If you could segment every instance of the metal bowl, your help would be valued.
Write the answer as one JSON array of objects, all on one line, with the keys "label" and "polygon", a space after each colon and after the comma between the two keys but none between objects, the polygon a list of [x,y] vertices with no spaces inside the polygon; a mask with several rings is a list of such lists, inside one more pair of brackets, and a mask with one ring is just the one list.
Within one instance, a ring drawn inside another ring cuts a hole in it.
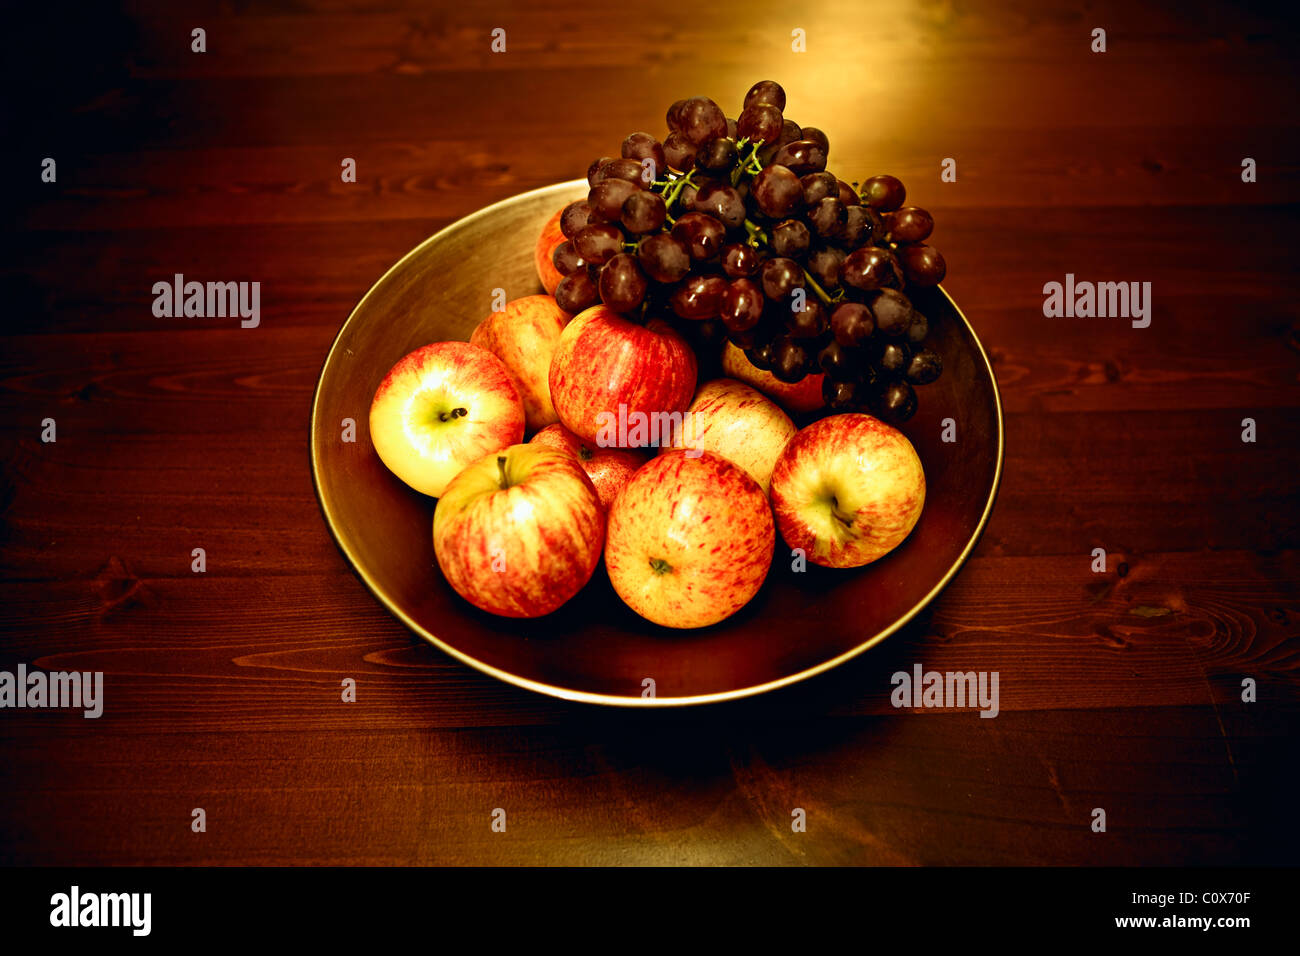
[{"label": "metal bowl", "polygon": [[[630,706],[671,706],[724,700],[762,693],[821,673],[881,642],[920,612],[954,576],[973,549],[990,515],[1000,479],[1004,440],[1000,399],[989,360],[968,321],[942,289],[914,298],[931,321],[931,346],[941,354],[945,369],[939,381],[920,390],[919,413],[903,427],[925,466],[927,498],[921,519],[909,538],[891,555],[865,568],[837,571],[811,566],[797,573],[780,544],[766,583],[749,605],[721,624],[694,632],[663,628],[642,619],[619,601],[600,565],[587,588],[551,616],[531,621],[504,619],[481,612],[454,594],[437,567],[430,538],[434,501],[408,488],[382,465],[368,435],[369,404],[382,377],[404,354],[435,340],[465,340],[490,309],[495,288],[511,299],[541,291],[533,262],[534,244],[547,217],[587,191],[585,180],[538,189],[491,205],[445,228],[416,247],[379,279],[344,323],[327,356],[316,390],[311,421],[311,462],[315,487],[327,523],[342,552],[372,593],[415,633],[467,665],[519,686],[566,699]],[[343,441],[345,418],[355,422],[355,442]],[[642,697],[646,677],[655,681],[655,697]],[[955,441],[944,442],[945,418],[955,427]]]}]

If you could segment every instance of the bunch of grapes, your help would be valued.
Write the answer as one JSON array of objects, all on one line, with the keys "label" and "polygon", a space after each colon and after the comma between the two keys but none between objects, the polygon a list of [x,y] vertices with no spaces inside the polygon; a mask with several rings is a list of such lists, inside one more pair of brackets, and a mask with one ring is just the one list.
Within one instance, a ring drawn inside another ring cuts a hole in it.
[{"label": "bunch of grapes", "polygon": [[774,81],[760,81],[747,92],[739,118],[730,120],[713,100],[701,96],[675,102],[667,112],[668,134],[662,141],[645,132],[632,133],[622,142],[620,158],[602,157],[588,167],[588,199],[570,204],[562,214],[563,241],[552,258],[563,278],[554,294],[560,307],[573,314],[600,302],[621,314],[669,320],[699,349],[720,347],[723,337],[744,351],[749,362],[788,384],[824,372],[823,396],[835,411],[865,410],[893,423],[909,419],[917,409],[914,386],[932,383],[943,370],[939,354],[924,346],[929,322],[913,305],[906,290],[938,285],[947,270],[941,254],[926,242],[934,225],[929,212],[904,204],[905,188],[897,178],[883,174],[852,185],[827,171],[828,137],[817,127],[801,127],[783,115],[786,92]]}]

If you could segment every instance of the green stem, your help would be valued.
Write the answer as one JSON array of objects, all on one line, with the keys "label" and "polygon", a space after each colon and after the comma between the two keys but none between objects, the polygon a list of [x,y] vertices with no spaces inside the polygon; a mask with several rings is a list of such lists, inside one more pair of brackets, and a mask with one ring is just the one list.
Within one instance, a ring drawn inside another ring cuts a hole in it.
[{"label": "green stem", "polygon": [[828,293],[820,286],[813,276],[809,273],[807,269],[803,269],[807,283],[810,284],[815,293],[822,301],[826,305],[830,305],[832,300]]},{"label": "green stem", "polygon": [[750,237],[750,243],[755,246],[760,242],[765,245],[768,244],[769,240],[765,233],[754,223],[746,217],[744,225]]},{"label": "green stem", "polygon": [[751,146],[750,153],[732,170],[731,181],[733,187],[739,184],[740,180],[745,173],[755,175],[762,171],[762,166],[757,159],[757,155],[764,145],[761,141],[751,144],[743,137],[738,144],[738,152],[743,150],[742,144]]},{"label": "green stem", "polygon": [[692,170],[674,180],[670,188],[665,191],[665,204],[670,207],[675,202],[683,188],[688,184],[690,184],[694,174],[694,170]]},{"label": "green stem", "polygon": [[694,174],[694,169],[672,182],[671,186],[665,190],[664,199],[666,210],[666,218],[669,224],[675,224],[676,220],[672,215],[672,207],[687,184],[693,184],[691,181]]}]

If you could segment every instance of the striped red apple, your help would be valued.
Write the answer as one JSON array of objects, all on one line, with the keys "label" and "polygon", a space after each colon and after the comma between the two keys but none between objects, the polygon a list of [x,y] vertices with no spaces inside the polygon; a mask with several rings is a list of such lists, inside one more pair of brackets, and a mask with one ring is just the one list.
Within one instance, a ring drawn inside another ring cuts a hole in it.
[{"label": "striped red apple", "polygon": [[560,225],[563,208],[554,214],[544,225],[534,247],[534,263],[540,280],[546,292],[553,295],[562,277],[553,262],[554,250],[566,240]]},{"label": "striped red apple", "polygon": [[566,326],[555,349],[549,372],[550,397],[561,422],[582,440],[608,445],[610,441],[597,441],[612,418],[682,414],[694,395],[697,376],[697,361],[691,346],[665,322],[654,318],[643,326],[601,304],[579,313]]},{"label": "striped red apple", "polygon": [[603,505],[608,508],[633,475],[649,458],[648,453],[640,450],[605,447],[584,441],[558,423],[547,427],[534,435],[530,442],[558,449],[575,456],[591,480]]},{"label": "striped red apple", "polygon": [[539,444],[520,444],[486,455],[463,470],[450,483],[437,504],[433,519],[433,540],[436,559],[446,579],[456,592],[480,609],[506,617],[535,618],[556,610],[586,585],[598,563],[604,541],[606,513],[588,476],[573,455]]},{"label": "striped red apple", "polygon": [[723,350],[721,362],[724,374],[746,383],[773,398],[786,410],[797,413],[813,411],[824,407],[825,403],[822,391],[825,376],[821,374],[808,374],[797,383],[784,383],[767,371],[762,370],[752,364],[741,349],[728,341]]},{"label": "striped red apple", "polygon": [[609,513],[605,558],[610,580],[619,597],[635,612],[654,623],[673,628],[699,628],[722,621],[746,605],[760,589],[772,562],[775,538],[772,511],[759,485],[740,468],[710,451],[693,458],[686,450],[673,450],[656,457],[638,471],[616,499]]},{"label": "striped red apple", "polygon": [[525,411],[527,431],[533,432],[559,421],[551,401],[548,378],[551,359],[562,332],[571,317],[559,307],[550,295],[532,295],[509,301],[502,311],[492,313],[482,320],[471,335],[470,342],[487,349],[497,356],[506,367],[520,395]]},{"label": "striped red apple", "polygon": [[791,548],[803,549],[809,562],[832,568],[858,567],[879,559],[901,544],[917,523],[924,505],[926,487],[922,463],[910,441],[898,430],[866,414],[850,413],[826,417],[800,430],[786,446],[772,471],[771,498],[781,536]]},{"label": "striped red apple", "polygon": [[688,410],[682,436],[672,443],[674,447],[715,452],[740,467],[755,480],[766,494],[769,488],[772,469],[786,444],[797,430],[790,418],[770,399],[744,383],[728,378],[720,378],[701,384]]},{"label": "striped red apple", "polygon": [[369,419],[370,438],[380,458],[397,477],[421,493],[435,497],[441,496],[450,481],[467,465],[488,454],[522,441],[526,419],[521,399],[506,367],[488,350],[466,342],[439,342],[419,348],[400,359],[380,382],[372,402]]}]

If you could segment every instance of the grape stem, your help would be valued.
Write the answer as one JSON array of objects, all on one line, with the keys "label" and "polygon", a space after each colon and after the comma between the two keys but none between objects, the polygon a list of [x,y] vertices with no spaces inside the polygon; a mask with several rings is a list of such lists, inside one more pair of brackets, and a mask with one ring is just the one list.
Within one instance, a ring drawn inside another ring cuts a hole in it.
[{"label": "grape stem", "polygon": [[731,176],[731,183],[733,187],[737,186],[745,172],[754,175],[762,171],[762,167],[757,158],[758,151],[765,145],[761,140],[750,144],[746,138],[742,138],[737,145],[738,152],[742,152],[745,146],[752,145],[750,152],[733,170]]},{"label": "grape stem", "polygon": [[807,282],[821,301],[826,305],[832,304],[832,298],[818,283],[814,277],[809,273],[807,269],[803,269],[804,275]]},{"label": "grape stem", "polygon": [[750,237],[749,241],[751,245],[757,247],[760,243],[764,245],[768,244],[769,240],[766,234],[761,230],[757,224],[753,223],[749,218],[744,219],[744,225]]},{"label": "grape stem", "polygon": [[666,217],[669,223],[675,224],[676,220],[671,214],[673,205],[686,185],[690,184],[694,173],[694,169],[673,181],[671,185],[665,190],[664,197],[666,212]]}]

